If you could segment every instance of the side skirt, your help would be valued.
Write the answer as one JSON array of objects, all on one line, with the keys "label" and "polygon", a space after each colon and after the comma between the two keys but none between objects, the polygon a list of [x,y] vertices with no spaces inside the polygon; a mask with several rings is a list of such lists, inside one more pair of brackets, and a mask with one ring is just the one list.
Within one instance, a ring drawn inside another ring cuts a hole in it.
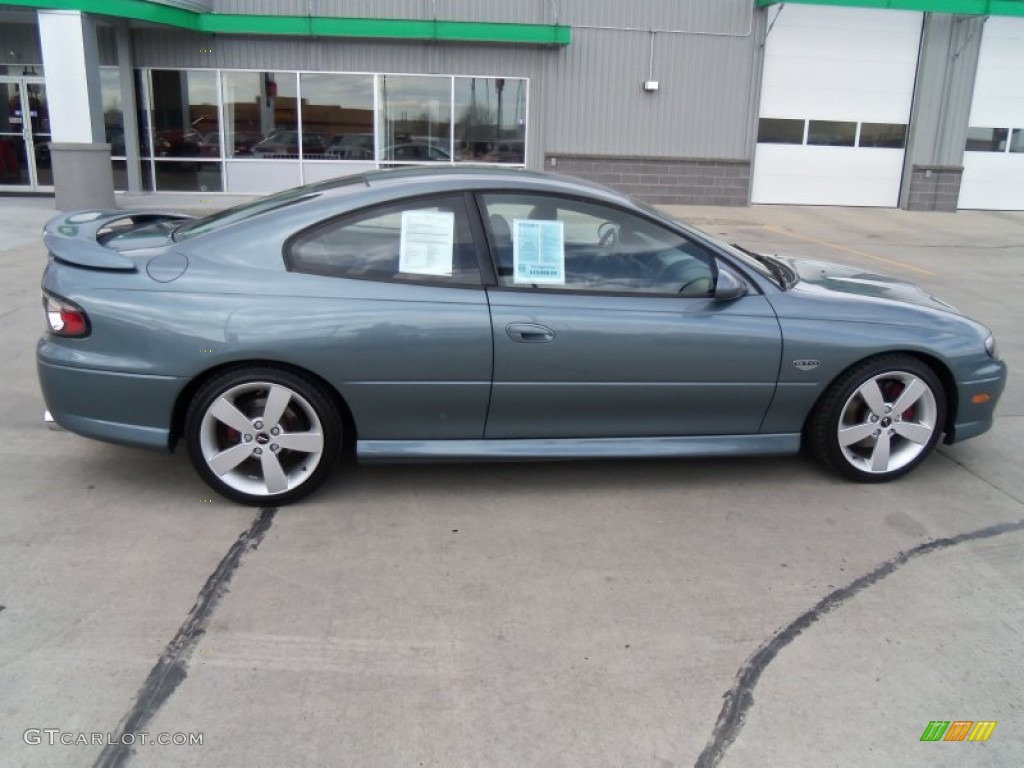
[{"label": "side skirt", "polygon": [[627,438],[433,440],[357,440],[357,457],[364,462],[439,461],[502,461],[615,458],[692,457],[786,455],[799,453],[801,437],[797,434]]}]

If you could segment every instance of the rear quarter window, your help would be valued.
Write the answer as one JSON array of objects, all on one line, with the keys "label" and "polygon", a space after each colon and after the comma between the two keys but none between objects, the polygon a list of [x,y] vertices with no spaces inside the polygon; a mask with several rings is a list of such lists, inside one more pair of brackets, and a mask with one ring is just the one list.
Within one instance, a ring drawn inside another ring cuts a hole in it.
[{"label": "rear quarter window", "polygon": [[481,284],[479,264],[464,199],[456,195],[401,202],[360,212],[318,225],[294,237],[286,246],[286,264],[289,270],[329,276],[388,281],[428,282],[462,286],[477,286]]}]

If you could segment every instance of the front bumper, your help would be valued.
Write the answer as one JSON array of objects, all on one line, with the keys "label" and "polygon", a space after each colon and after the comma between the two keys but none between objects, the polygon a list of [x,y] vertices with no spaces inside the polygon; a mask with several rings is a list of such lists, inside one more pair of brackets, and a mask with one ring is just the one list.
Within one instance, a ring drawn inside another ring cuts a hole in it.
[{"label": "front bumper", "polygon": [[[956,416],[952,424],[947,424],[944,442],[950,444],[968,439],[982,434],[990,429],[993,423],[995,409],[1005,386],[1007,375],[1007,367],[1002,361],[990,360],[967,380],[960,380],[957,386],[957,401]],[[982,403],[975,400],[987,396]]]}]

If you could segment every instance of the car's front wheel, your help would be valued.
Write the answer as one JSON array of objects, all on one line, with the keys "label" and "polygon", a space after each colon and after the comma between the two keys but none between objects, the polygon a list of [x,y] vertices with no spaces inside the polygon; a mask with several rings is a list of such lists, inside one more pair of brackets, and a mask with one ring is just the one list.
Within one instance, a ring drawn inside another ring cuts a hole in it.
[{"label": "car's front wheel", "polygon": [[235,501],[252,505],[284,505],[300,499],[313,491],[324,481],[336,462],[341,444],[342,422],[337,406],[319,384],[284,369],[260,366],[228,371],[212,379],[201,387],[192,400],[185,419],[185,436],[192,463],[204,481],[220,494]]},{"label": "car's front wheel", "polygon": [[906,355],[887,355],[865,361],[846,372],[834,382],[818,404],[808,424],[807,439],[811,450],[819,460],[842,475],[861,482],[884,482],[907,473],[927,457],[942,434],[946,405],[942,385],[932,369],[916,358]]}]

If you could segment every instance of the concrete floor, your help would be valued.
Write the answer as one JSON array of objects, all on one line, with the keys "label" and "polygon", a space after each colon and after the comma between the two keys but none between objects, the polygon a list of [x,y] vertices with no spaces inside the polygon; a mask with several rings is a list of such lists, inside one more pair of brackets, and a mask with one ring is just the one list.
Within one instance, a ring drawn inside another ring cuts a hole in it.
[{"label": "concrete floor", "polygon": [[[770,207],[671,209],[674,214],[747,247],[853,263],[919,282],[992,327],[1012,373],[991,433],[940,451],[908,478],[884,486],[860,486],[836,479],[805,459],[343,468],[313,499],[279,511],[244,509],[211,496],[181,454],[168,456],[111,446],[43,429],[33,346],[42,329],[38,284],[45,257],[37,235],[53,201],[0,199],[0,348],[5,364],[0,425],[0,766],[283,766],[630,766],[1018,766],[1024,763],[1024,471],[1020,456],[1024,435],[1024,214]],[[991,720],[999,722],[987,743],[921,743],[920,736],[931,720]],[[58,742],[125,732],[202,733],[202,746],[136,744],[132,750]],[[55,745],[25,743],[27,729],[58,729]]]}]

